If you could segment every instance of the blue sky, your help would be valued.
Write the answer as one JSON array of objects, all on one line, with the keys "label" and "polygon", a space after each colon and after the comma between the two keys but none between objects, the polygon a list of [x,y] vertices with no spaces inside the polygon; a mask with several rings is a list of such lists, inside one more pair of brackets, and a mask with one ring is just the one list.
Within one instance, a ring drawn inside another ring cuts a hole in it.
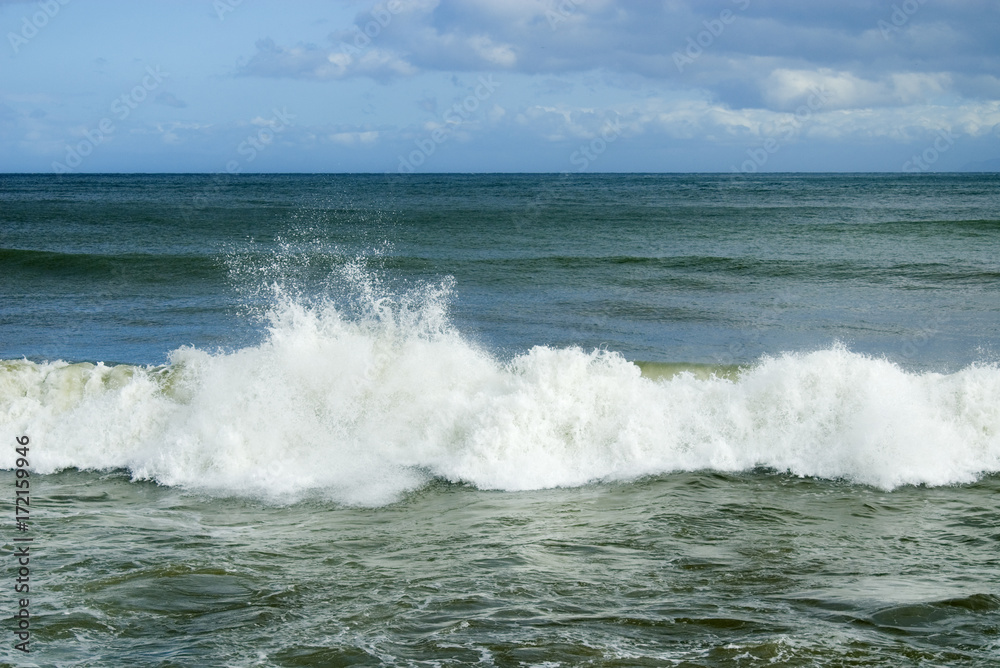
[{"label": "blue sky", "polygon": [[948,171],[1000,167],[1000,3],[995,0],[721,0],[713,1],[513,0],[384,0],[373,2],[298,0],[0,0],[0,172],[251,172],[738,171]]}]

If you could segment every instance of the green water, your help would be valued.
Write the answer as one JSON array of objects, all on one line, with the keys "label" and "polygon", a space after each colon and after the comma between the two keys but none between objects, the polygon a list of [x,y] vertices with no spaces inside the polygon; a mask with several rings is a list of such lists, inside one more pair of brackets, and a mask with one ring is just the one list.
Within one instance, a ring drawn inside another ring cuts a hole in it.
[{"label": "green water", "polygon": [[[346,508],[315,499],[288,506],[206,498],[110,474],[70,472],[34,479],[34,652],[16,665],[309,666],[370,665],[990,666],[1000,657],[1000,600],[996,587],[1000,541],[996,476],[961,488],[909,488],[889,493],[842,483],[756,472],[734,475],[695,472],[614,485],[517,493],[483,492],[461,485],[434,484],[391,506],[373,509]],[[0,486],[10,489],[12,474],[2,474]]]}]

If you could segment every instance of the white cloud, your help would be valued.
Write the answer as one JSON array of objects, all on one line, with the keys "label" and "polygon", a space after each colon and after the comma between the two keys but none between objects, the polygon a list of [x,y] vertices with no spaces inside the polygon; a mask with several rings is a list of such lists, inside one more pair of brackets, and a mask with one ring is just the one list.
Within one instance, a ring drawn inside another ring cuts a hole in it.
[{"label": "white cloud", "polygon": [[362,132],[340,132],[329,135],[329,139],[336,143],[349,146],[360,144],[373,144],[378,140],[380,132],[376,131],[364,131]]},{"label": "white cloud", "polygon": [[466,40],[471,50],[484,61],[502,68],[511,68],[516,65],[517,57],[511,45],[507,44],[497,44],[487,35],[478,35],[467,38]]},{"label": "white cloud", "polygon": [[762,98],[775,110],[793,110],[810,102],[819,93],[829,99],[823,106],[829,109],[854,109],[887,106],[902,106],[931,103],[951,88],[952,78],[948,73],[925,73],[913,72],[889,74],[879,81],[864,79],[850,72],[824,69],[816,70],[794,69],[776,69],[761,82]]},{"label": "white cloud", "polygon": [[[449,143],[440,164],[465,140],[501,147],[504,159],[520,168],[531,167],[536,146],[553,154],[599,137],[607,122],[621,128],[616,151],[631,142],[636,154],[662,152],[698,152],[691,164],[708,165],[715,156],[779,135],[783,143],[825,142],[866,168],[859,154],[926,140],[940,129],[979,140],[955,150],[986,153],[998,148],[1000,81],[1000,3],[984,0],[924,2],[888,35],[877,24],[891,17],[900,0],[717,0],[400,0],[387,15],[389,0],[354,0],[329,7],[321,22],[299,3],[243,3],[242,24],[235,13],[195,61],[175,56],[172,73],[184,100],[165,92],[120,127],[118,144],[102,153],[118,151],[132,133],[145,133],[151,143],[177,143],[206,157],[205,164],[216,170],[245,137],[274,121],[254,115],[276,103],[294,108],[302,120],[281,136],[281,142],[328,165],[324,151],[362,159],[335,164],[379,169],[380,152],[425,139],[438,127],[448,128]],[[59,158],[66,142],[107,114],[107,101],[135,83],[114,52],[137,58],[150,55],[111,30],[104,45],[83,39],[91,31],[52,27],[83,42],[59,42],[67,73],[50,65],[56,59],[18,60],[23,71],[0,99],[0,155],[35,155],[49,151]],[[480,77],[494,77],[503,85],[461,116],[444,114],[472,94]],[[176,38],[149,30],[149,53],[170,54]],[[671,56],[693,40],[701,46],[696,58],[680,71]],[[167,3],[176,26],[189,25],[183,3]],[[218,80],[240,55],[234,80]],[[733,19],[719,29],[723,9],[734,10]],[[198,123],[189,127],[165,123],[180,117]],[[100,18],[80,15],[86,27]],[[0,0],[9,14],[14,11],[9,0]],[[511,136],[525,143],[510,147]]]},{"label": "white cloud", "polygon": [[589,139],[595,136],[603,125],[612,121],[620,123],[625,139],[642,135],[667,137],[673,139],[709,139],[716,143],[738,146],[772,137],[788,142],[802,141],[808,138],[830,140],[865,140],[880,139],[898,143],[920,140],[944,129],[960,136],[978,137],[990,134],[994,126],[1000,122],[1000,101],[966,104],[952,107],[940,105],[914,105],[898,108],[886,107],[848,110],[822,107],[788,112],[757,108],[737,109],[704,100],[689,99],[676,101],[651,100],[643,104],[602,109],[534,106],[522,110],[514,116],[519,126],[548,141],[558,142],[570,139]]}]

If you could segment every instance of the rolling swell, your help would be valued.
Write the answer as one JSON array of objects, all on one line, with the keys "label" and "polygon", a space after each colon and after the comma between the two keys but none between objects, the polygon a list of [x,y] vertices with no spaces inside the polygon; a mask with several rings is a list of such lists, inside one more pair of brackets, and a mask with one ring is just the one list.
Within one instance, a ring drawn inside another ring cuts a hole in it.
[{"label": "rolling swell", "polygon": [[[822,278],[864,282],[908,279],[931,283],[995,283],[1000,281],[1000,271],[974,265],[966,266],[936,262],[919,263],[873,264],[869,262],[838,260],[833,261],[764,259],[749,257],[705,256],[574,256],[553,255],[540,257],[469,260],[459,263],[479,267],[529,273],[557,271],[618,271],[633,269],[676,273],[672,278],[678,282],[695,280],[695,275],[798,279]],[[155,282],[180,282],[193,279],[225,281],[228,269],[218,254],[107,253],[76,253],[0,248],[0,261],[8,272],[40,276],[75,277],[90,279],[126,276],[133,280]],[[430,257],[396,255],[369,259],[370,266],[394,270],[424,272],[435,268],[435,261]],[[303,259],[329,264],[332,260],[327,252]],[[345,265],[351,258],[339,258],[333,265]]]},{"label": "rolling swell", "polygon": [[77,253],[13,249],[0,249],[0,261],[7,272],[26,278],[64,279],[69,278],[100,281],[115,278],[138,282],[159,283],[176,283],[193,280],[212,280],[223,281],[226,275],[226,269],[214,255],[175,255],[132,253],[119,254]]}]

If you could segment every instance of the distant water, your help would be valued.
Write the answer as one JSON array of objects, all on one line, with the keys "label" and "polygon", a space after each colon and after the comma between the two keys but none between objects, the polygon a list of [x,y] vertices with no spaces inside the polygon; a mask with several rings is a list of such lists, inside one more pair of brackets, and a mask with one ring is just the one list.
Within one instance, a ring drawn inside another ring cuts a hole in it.
[{"label": "distant water", "polygon": [[[38,665],[376,665],[993,666],[1000,657],[1000,176],[964,175],[822,175],[64,176],[0,175],[0,440],[11,445],[0,483],[14,497],[14,437],[31,437],[33,544],[36,550],[31,661]],[[7,641],[0,659],[29,666]],[[14,530],[9,522],[0,535],[11,552]]]}]

